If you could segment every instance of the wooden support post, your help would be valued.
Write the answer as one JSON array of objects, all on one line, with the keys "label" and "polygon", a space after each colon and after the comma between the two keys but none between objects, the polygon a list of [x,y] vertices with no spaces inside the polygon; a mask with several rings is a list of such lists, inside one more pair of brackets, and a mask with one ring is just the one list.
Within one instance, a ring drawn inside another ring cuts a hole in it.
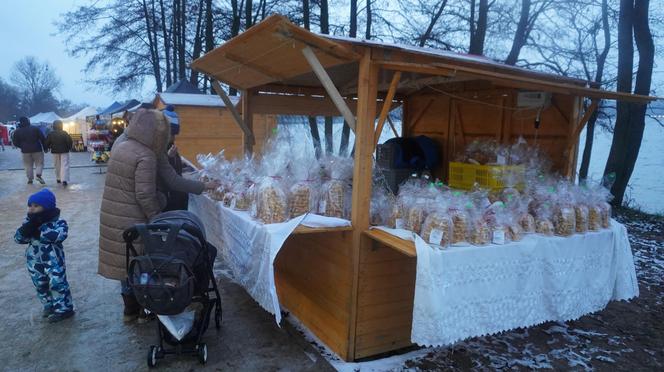
[{"label": "wooden support post", "polygon": [[385,121],[389,114],[392,105],[392,101],[396,92],[401,76],[401,72],[397,70],[394,74],[388,90],[386,95],[378,121],[377,126],[375,133],[374,143],[374,147],[376,146],[380,138],[384,125]]},{"label": "wooden support post", "polygon": [[348,360],[355,360],[355,350],[357,330],[358,298],[359,287],[360,255],[361,247],[371,243],[363,233],[370,227],[369,213],[370,209],[372,172],[372,157],[374,150],[374,126],[376,115],[376,108],[378,73],[378,66],[371,62],[371,49],[367,48],[359,64],[358,89],[357,125],[355,133],[355,146],[351,221],[353,229],[352,234],[352,265],[353,269],[348,352]]},{"label": "wooden support post", "polygon": [[582,108],[583,98],[576,96],[573,97],[572,110],[570,113],[569,128],[567,143],[563,154],[565,155],[564,174],[570,180],[574,180],[576,171],[576,163],[578,152],[578,135],[575,136],[576,130],[581,124],[581,120],[579,119]]},{"label": "wooden support post", "polygon": [[599,99],[592,99],[589,107],[585,111],[584,115],[576,126],[573,134],[572,139],[577,139],[583,129],[597,108],[599,103]]},{"label": "wooden support post", "polygon": [[352,112],[342,97],[324,68],[316,56],[312,49],[308,47],[303,47],[302,53],[323,86],[331,99],[346,121],[351,129],[355,132],[356,121]]},{"label": "wooden support post", "polygon": [[251,152],[251,147],[255,142],[252,130],[242,118],[238,112],[235,106],[232,102],[229,97],[218,82],[219,81],[212,81],[212,86],[215,91],[220,97],[224,103],[231,113],[234,119],[243,132],[244,136],[245,146],[245,152],[246,150],[246,144],[249,144],[250,150]]}]

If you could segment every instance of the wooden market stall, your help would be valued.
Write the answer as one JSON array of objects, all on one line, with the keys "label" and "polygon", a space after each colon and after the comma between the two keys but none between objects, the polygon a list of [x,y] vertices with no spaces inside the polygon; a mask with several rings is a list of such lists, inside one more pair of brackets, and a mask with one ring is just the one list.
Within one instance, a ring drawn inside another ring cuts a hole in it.
[{"label": "wooden market stall", "polygon": [[[275,261],[275,277],[280,303],[304,323],[320,340],[346,360],[356,360],[412,345],[410,339],[417,258],[413,244],[380,231],[369,230],[373,153],[391,106],[403,104],[403,136],[424,134],[435,139],[441,147],[442,166],[434,170],[434,176],[445,180],[449,161],[472,139],[494,138],[504,143],[511,143],[520,136],[538,144],[554,161],[554,169],[569,177],[573,177],[578,149],[578,136],[600,99],[622,99],[644,104],[653,98],[598,90],[583,81],[508,66],[480,57],[315,34],[294,25],[282,16],[274,15],[192,63],[194,69],[243,91],[242,111],[259,114],[326,115],[343,116],[355,134],[351,229],[298,229],[286,242]],[[524,92],[539,92],[550,98],[547,103],[527,108],[519,107],[519,100],[542,97],[537,94],[519,98]],[[246,119],[235,121],[245,130],[256,130],[256,123]],[[589,98],[592,103],[584,110],[583,98]]]},{"label": "wooden market stall", "polygon": [[[246,136],[243,131],[235,124],[231,110],[217,95],[212,95],[189,93],[173,93],[166,92],[157,94],[153,102],[157,109],[162,109],[169,105],[173,105],[179,117],[180,123],[180,134],[175,138],[180,154],[190,161],[196,163],[196,154],[218,153],[222,148],[229,159],[242,155]],[[255,114],[253,118],[253,134],[255,138],[258,150],[260,150],[269,133],[276,127],[276,115]],[[234,106],[240,106],[240,97],[231,97]]]}]

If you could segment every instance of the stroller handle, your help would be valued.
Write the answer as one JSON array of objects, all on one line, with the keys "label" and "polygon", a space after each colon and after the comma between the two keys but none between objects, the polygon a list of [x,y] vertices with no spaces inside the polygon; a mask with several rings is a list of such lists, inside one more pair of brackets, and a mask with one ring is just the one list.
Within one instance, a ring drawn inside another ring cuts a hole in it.
[{"label": "stroller handle", "polygon": [[[198,239],[202,247],[207,246],[207,242],[198,228],[186,223],[184,223],[181,228],[191,235]],[[135,225],[123,231],[123,238],[126,243],[131,243],[139,237],[139,232]],[[177,225],[173,224],[163,223],[155,223],[151,224],[146,224],[145,227],[149,230],[153,231],[158,230],[170,229]]]}]

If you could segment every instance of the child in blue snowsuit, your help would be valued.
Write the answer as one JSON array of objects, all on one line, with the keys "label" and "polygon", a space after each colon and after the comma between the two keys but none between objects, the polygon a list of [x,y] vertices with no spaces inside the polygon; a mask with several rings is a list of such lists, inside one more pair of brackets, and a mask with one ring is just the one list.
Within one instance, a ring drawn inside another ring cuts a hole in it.
[{"label": "child in blue snowsuit", "polygon": [[66,221],[60,218],[60,211],[56,206],[56,197],[49,189],[43,189],[28,198],[28,212],[25,220],[15,233],[15,241],[20,244],[29,244],[26,250],[27,268],[37,292],[37,295],[43,306],[43,317],[52,323],[71,317],[74,313],[70,289],[66,276],[65,258],[62,243],[68,236],[68,226]]}]

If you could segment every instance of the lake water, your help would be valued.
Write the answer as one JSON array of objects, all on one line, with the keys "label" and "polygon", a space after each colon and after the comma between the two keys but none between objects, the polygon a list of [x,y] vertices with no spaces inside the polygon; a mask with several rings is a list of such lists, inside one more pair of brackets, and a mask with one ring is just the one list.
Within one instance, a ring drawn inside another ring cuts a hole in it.
[{"label": "lake water", "polygon": [[[630,205],[651,213],[664,213],[664,128],[652,119],[648,119],[646,125],[639,155],[628,188],[625,199],[629,201]],[[601,179],[609,152],[613,135],[605,131],[596,130],[588,175],[590,179]],[[580,139],[579,166],[585,140],[585,130]]]}]

